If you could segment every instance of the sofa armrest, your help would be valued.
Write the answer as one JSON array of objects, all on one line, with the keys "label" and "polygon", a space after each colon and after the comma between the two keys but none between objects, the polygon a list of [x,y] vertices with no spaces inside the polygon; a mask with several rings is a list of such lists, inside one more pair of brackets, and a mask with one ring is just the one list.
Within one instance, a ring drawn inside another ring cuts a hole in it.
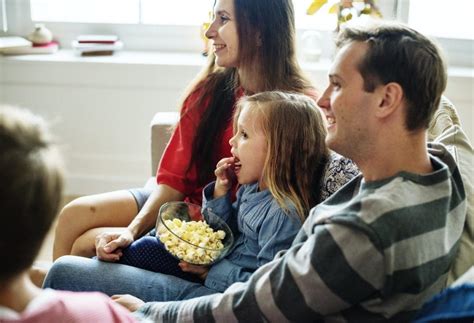
[{"label": "sofa armrest", "polygon": [[155,176],[160,161],[165,148],[170,138],[171,132],[171,127],[176,124],[179,119],[179,112],[157,112],[154,116],[152,120],[150,125],[151,131],[151,176]]}]

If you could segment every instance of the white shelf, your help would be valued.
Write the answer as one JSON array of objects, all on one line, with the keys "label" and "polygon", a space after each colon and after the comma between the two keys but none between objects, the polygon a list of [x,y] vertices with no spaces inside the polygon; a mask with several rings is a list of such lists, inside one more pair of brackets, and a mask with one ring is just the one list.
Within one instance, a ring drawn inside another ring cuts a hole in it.
[{"label": "white shelf", "polygon": [[206,58],[199,53],[186,53],[139,51],[119,51],[109,56],[78,56],[73,50],[67,49],[62,49],[53,54],[33,55],[21,55],[3,56],[2,60],[9,61],[44,62],[57,62],[80,63],[95,63],[118,64],[172,65],[191,66],[201,66],[205,64]]}]

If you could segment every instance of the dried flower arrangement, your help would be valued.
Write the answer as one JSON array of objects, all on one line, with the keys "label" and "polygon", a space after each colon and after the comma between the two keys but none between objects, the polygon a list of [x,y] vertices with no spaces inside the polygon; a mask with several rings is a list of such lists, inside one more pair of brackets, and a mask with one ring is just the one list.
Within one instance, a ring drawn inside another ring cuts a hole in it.
[{"label": "dried flower arrangement", "polygon": [[313,0],[307,10],[307,15],[312,15],[319,11],[323,6],[329,2],[330,6],[328,12],[328,13],[333,14],[337,14],[337,30],[345,23],[351,20],[355,17],[360,17],[365,15],[382,18],[382,15],[379,9],[376,5],[374,0],[338,0],[334,1],[326,0]]}]

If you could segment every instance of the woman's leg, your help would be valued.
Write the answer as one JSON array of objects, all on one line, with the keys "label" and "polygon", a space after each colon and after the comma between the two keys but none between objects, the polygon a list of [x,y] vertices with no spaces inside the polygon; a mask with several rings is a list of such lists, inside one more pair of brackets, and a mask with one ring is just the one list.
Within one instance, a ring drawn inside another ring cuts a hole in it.
[{"label": "woman's leg", "polygon": [[126,229],[123,227],[99,227],[101,228],[96,228],[88,230],[76,239],[72,246],[70,254],[83,257],[91,258],[96,255],[95,243],[95,239],[100,233],[105,232],[114,232],[121,233]]},{"label": "woman's leg", "polygon": [[141,299],[146,302],[153,301],[169,301],[187,299],[216,293],[216,291],[203,286],[202,284],[190,282],[173,276],[152,272],[134,267],[120,264],[104,262],[93,259],[71,256],[66,256],[60,258],[54,263],[47,276],[43,287],[62,290],[77,291],[99,291],[111,296],[115,294],[131,294]]},{"label": "woman's leg", "polygon": [[[128,190],[119,191],[89,196],[81,197],[67,204],[61,211],[58,218],[58,223],[55,232],[55,236],[53,254],[53,260],[61,256],[70,254],[73,250],[73,246],[78,238],[89,230],[104,227],[126,227],[138,213],[137,203],[134,197]],[[82,250],[93,250],[95,235],[97,232],[90,232],[80,239],[75,249],[76,253]],[[86,253],[84,256],[91,255]]]}]

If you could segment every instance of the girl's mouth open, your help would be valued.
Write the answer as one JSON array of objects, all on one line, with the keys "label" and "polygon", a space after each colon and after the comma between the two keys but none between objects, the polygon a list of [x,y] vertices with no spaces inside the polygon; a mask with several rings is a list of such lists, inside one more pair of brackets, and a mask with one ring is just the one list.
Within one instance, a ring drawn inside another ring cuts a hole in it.
[{"label": "girl's mouth open", "polygon": [[237,175],[239,173],[242,166],[239,159],[236,156],[234,160],[234,165],[233,169],[235,174]]}]

